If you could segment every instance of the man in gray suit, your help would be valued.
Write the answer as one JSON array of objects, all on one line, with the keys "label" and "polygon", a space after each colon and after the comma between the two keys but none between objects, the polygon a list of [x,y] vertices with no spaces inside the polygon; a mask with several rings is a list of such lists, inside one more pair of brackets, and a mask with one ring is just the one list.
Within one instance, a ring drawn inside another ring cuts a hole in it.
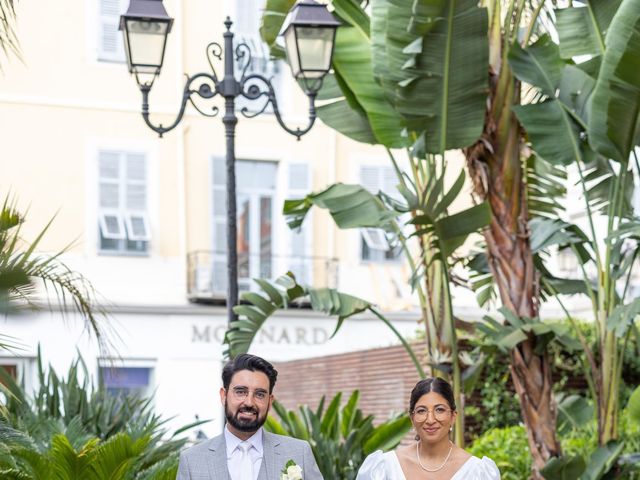
[{"label": "man in gray suit", "polygon": [[296,464],[290,470],[292,480],[323,480],[313,455],[309,444],[305,441],[266,432],[262,427],[266,420],[273,398],[273,390],[278,373],[271,364],[262,358],[253,355],[243,354],[226,364],[222,373],[223,388],[219,391],[227,422],[223,434],[188,449],[181,454],[180,459],[177,480],[280,480],[287,464]]}]

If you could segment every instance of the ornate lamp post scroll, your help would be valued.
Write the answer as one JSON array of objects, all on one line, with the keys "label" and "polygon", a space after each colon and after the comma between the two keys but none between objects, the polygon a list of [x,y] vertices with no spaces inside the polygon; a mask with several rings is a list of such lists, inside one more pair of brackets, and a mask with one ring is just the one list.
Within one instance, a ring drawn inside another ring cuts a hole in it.
[{"label": "ornate lamp post scroll", "polygon": [[[223,122],[225,126],[226,143],[227,201],[227,263],[228,283],[227,301],[228,323],[236,319],[232,307],[238,303],[235,156],[235,129],[238,119],[235,112],[235,101],[240,95],[249,101],[263,102],[259,110],[250,113],[246,106],[240,111],[243,116],[251,118],[261,114],[271,105],[276,120],[284,130],[299,139],[311,129],[316,119],[315,98],[322,85],[323,78],[330,69],[336,30],[340,24],[324,6],[312,0],[302,0],[291,9],[282,29],[288,61],[294,76],[302,86],[309,99],[309,120],[305,127],[290,128],[284,123],[279,110],[273,86],[270,80],[259,74],[247,73],[251,63],[251,49],[244,43],[234,44],[231,19],[226,19],[223,46],[215,42],[207,45],[206,53],[212,71],[187,76],[179,111],[173,123],[167,126],[153,124],[150,119],[148,98],[155,78],[160,74],[167,40],[173,21],[168,15],[161,0],[131,0],[128,10],[120,19],[120,28],[123,32],[128,69],[135,77],[142,94],[142,115],[146,124],[161,137],[180,123],[188,102],[201,114],[212,117],[219,113],[218,107],[202,108],[195,99],[209,100],[218,95],[225,100]],[[213,64],[214,59],[224,60],[223,78],[218,77]],[[239,80],[235,76],[234,61],[241,62],[242,68]]]}]

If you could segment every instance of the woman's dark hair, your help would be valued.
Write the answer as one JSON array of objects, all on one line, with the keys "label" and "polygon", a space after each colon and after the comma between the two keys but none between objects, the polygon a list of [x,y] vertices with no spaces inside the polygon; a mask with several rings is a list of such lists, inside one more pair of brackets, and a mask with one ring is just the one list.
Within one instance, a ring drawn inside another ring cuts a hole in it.
[{"label": "woman's dark hair", "polygon": [[269,383],[269,393],[272,393],[277,379],[277,372],[272,364],[260,357],[249,354],[241,354],[230,361],[223,367],[222,376],[223,387],[228,390],[232,378],[234,374],[242,370],[257,371],[264,373],[268,377]]},{"label": "woman's dark hair", "polygon": [[439,377],[434,377],[421,380],[416,384],[411,392],[409,407],[409,411],[412,413],[418,400],[424,395],[431,392],[437,393],[444,397],[452,411],[456,411],[456,407],[452,387],[447,381]]}]

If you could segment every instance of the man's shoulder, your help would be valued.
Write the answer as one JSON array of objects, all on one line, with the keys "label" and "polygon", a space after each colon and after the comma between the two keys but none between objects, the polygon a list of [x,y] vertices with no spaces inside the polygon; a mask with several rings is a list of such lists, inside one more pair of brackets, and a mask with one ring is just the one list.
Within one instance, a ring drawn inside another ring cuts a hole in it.
[{"label": "man's shoulder", "polygon": [[264,434],[272,437],[273,441],[276,443],[291,445],[294,445],[302,447],[309,444],[307,441],[288,436],[273,433],[264,431]]},{"label": "man's shoulder", "polygon": [[215,446],[219,444],[222,436],[221,435],[194,445],[182,451],[182,455],[186,457],[198,457],[202,455],[207,454],[210,450],[215,449]]}]

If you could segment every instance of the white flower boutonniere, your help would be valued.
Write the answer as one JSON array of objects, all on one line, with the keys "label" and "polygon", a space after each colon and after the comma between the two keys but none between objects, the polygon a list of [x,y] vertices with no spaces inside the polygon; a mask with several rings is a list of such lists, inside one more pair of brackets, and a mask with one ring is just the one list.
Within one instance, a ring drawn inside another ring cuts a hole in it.
[{"label": "white flower boutonniere", "polygon": [[296,464],[293,460],[289,460],[285,465],[284,469],[282,471],[280,480],[303,480],[302,473],[302,468]]}]

